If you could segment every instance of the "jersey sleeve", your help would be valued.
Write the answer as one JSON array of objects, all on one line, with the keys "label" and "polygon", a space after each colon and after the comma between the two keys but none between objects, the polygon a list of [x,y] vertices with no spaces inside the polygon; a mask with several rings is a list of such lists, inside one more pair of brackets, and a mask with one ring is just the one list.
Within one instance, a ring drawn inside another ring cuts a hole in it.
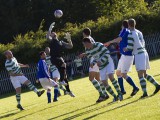
[{"label": "jersey sleeve", "polygon": [[40,68],[42,71],[46,78],[50,78],[50,76],[48,72],[48,68],[47,70],[48,67],[46,66],[47,64],[43,61],[41,61],[40,64]]},{"label": "jersey sleeve", "polygon": [[127,48],[129,51],[133,51],[134,41],[134,40],[133,36],[129,34],[128,37],[128,41]]},{"label": "jersey sleeve", "polygon": [[125,29],[121,30],[121,31],[119,35],[119,37],[123,37],[126,31],[126,29]]}]

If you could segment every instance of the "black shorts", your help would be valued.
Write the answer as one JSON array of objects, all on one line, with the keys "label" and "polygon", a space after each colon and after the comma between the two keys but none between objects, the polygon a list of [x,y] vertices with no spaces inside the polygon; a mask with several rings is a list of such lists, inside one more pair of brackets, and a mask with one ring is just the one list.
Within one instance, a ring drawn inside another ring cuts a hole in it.
[{"label": "black shorts", "polygon": [[66,63],[65,62],[63,58],[61,57],[54,57],[52,58],[51,56],[51,63],[57,67],[58,68],[62,66],[62,64]]},{"label": "black shorts", "polygon": [[84,68],[81,66],[80,66],[76,68],[78,69],[76,70],[80,71]]}]

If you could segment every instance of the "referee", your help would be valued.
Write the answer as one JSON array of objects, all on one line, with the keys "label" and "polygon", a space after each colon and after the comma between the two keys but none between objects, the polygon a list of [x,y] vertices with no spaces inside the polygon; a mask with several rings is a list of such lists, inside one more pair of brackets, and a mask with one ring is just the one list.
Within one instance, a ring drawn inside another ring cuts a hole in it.
[{"label": "referee", "polygon": [[69,49],[73,48],[73,43],[72,45],[71,37],[70,33],[66,33],[66,36],[63,38],[67,39],[67,42],[62,41],[58,40],[57,34],[54,32],[52,32],[52,28],[54,27],[52,23],[47,34],[47,38],[50,42],[50,46],[49,44],[50,50],[51,60],[52,64],[56,66],[58,69],[60,73],[60,84],[64,85],[65,86],[67,91],[71,97],[75,97],[75,96],[70,90],[68,81],[66,71],[66,62],[65,64],[63,57],[62,59],[63,51],[64,53],[65,49]]}]

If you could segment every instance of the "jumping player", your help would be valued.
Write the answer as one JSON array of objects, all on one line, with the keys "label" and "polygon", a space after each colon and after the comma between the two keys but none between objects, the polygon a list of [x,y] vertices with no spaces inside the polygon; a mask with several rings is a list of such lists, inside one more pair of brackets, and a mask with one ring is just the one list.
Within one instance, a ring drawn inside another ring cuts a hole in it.
[{"label": "jumping player", "polygon": [[52,32],[52,23],[47,34],[47,36],[46,36],[50,43],[50,47],[51,51],[50,52],[51,60],[52,64],[56,66],[57,67],[59,72],[60,72],[60,84],[65,85],[67,91],[71,97],[75,97],[75,96],[70,89],[69,84],[67,77],[66,68],[66,64],[62,56],[64,51],[64,49],[71,49],[73,46],[71,39],[71,37],[70,33],[66,33],[65,39],[67,39],[68,43],[63,41],[58,40],[58,37],[56,33],[54,32]]}]

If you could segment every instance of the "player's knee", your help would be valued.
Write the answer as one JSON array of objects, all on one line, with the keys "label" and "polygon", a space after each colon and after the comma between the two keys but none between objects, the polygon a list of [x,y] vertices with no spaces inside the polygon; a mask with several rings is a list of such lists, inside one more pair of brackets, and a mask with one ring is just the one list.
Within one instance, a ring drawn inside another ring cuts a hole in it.
[{"label": "player's knee", "polygon": [[28,79],[27,81],[24,82],[25,85],[27,85],[31,83]]},{"label": "player's knee", "polygon": [[106,86],[108,86],[108,81],[106,80],[101,80],[102,84]]},{"label": "player's knee", "polygon": [[111,81],[115,79],[114,76],[114,74],[109,74],[108,76]]},{"label": "player's knee", "polygon": [[128,78],[127,77],[127,74],[125,73],[123,73],[121,74],[124,79]]},{"label": "player's knee", "polygon": [[117,70],[116,73],[117,77],[122,77],[121,72],[122,71]]},{"label": "player's knee", "polygon": [[52,89],[47,89],[47,92],[50,92],[51,90]]},{"label": "player's knee", "polygon": [[19,87],[14,90],[16,90],[16,94],[20,94],[21,92],[21,87]]}]

